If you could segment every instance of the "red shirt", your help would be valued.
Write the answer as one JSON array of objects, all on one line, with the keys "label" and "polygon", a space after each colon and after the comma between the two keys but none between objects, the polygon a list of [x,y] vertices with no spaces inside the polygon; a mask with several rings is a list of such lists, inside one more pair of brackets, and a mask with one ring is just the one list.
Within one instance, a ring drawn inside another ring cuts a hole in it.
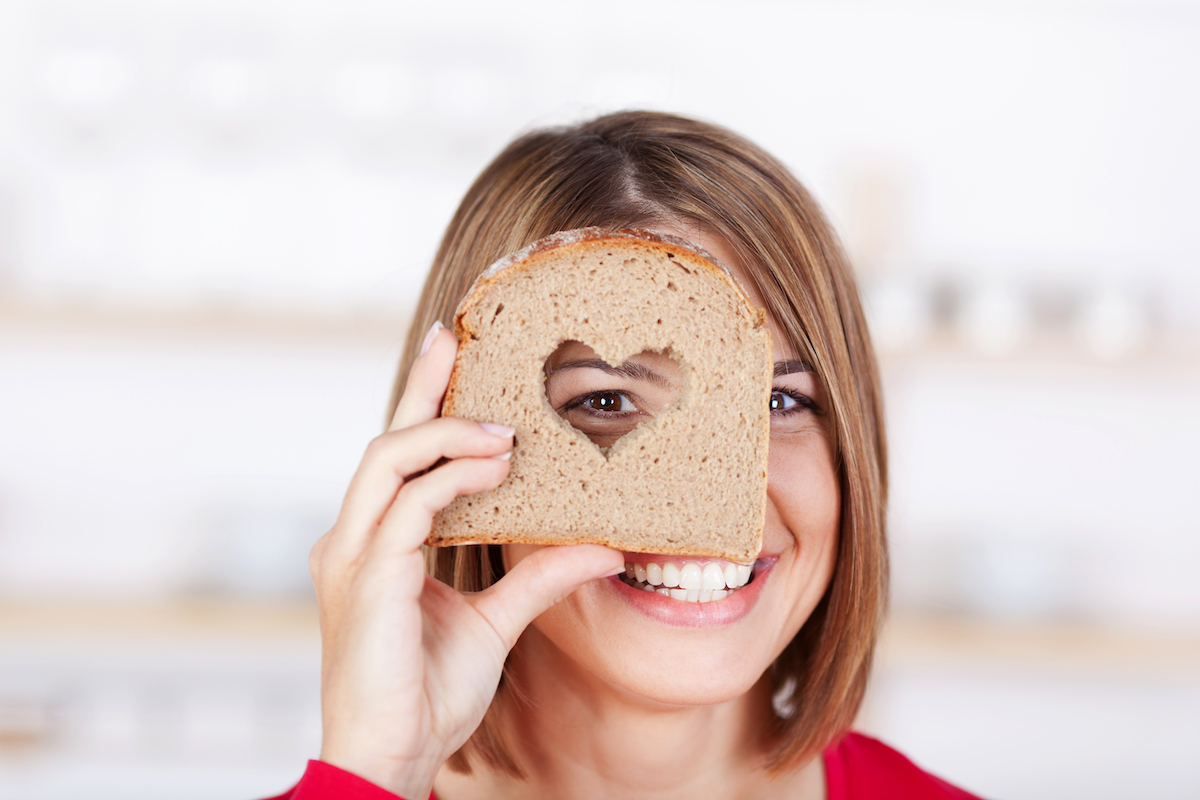
[{"label": "red shirt", "polygon": [[[976,797],[922,770],[897,751],[873,738],[852,732],[827,748],[823,753],[828,800],[980,800]],[[288,792],[268,800],[403,800],[396,795],[353,774],[319,761],[310,761],[301,781]]]}]

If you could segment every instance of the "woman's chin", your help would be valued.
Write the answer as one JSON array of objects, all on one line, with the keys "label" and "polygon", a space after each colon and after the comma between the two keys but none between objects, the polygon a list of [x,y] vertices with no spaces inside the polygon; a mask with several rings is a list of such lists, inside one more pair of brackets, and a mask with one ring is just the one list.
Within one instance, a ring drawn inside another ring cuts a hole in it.
[{"label": "woman's chin", "polygon": [[619,576],[592,582],[541,616],[533,625],[557,654],[542,653],[542,657],[563,658],[556,671],[579,671],[580,680],[597,679],[632,700],[668,707],[720,704],[742,696],[758,682],[786,642],[776,640],[779,628],[771,613],[773,603],[760,601],[767,589],[774,558],[761,565],[755,579],[718,600],[703,603],[689,602],[637,587]]},{"label": "woman's chin", "polygon": [[681,663],[680,659],[645,657],[636,658],[618,668],[619,682],[615,684],[616,688],[652,707],[669,708],[716,705],[734,700],[745,695],[760,680],[766,665],[759,665],[747,671],[744,664],[731,668],[726,668],[708,663],[703,659],[695,659],[690,663]]}]

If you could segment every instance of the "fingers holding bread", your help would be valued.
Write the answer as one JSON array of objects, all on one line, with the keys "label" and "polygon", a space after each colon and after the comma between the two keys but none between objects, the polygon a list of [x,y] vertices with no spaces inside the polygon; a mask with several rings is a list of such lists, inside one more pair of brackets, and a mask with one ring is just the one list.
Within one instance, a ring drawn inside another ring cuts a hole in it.
[{"label": "fingers holding bread", "polygon": [[450,417],[439,417],[419,424],[382,434],[370,443],[347,492],[338,521],[339,540],[356,553],[360,552],[404,485],[442,459],[478,458],[504,460],[511,451],[513,440],[512,428]]},{"label": "fingers holding bread", "polygon": [[383,517],[370,548],[380,555],[393,557],[418,552],[429,533],[434,516],[458,497],[495,488],[509,475],[509,462],[503,459],[462,457],[454,459],[403,485]]}]

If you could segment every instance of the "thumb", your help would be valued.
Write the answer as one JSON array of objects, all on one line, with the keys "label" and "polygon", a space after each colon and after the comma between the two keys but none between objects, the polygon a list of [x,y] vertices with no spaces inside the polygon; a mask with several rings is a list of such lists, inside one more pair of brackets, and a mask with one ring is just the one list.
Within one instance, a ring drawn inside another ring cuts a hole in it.
[{"label": "thumb", "polygon": [[520,561],[498,582],[470,599],[474,607],[491,625],[503,641],[506,650],[511,650],[520,635],[533,619],[589,581],[614,575],[624,570],[624,557],[619,551],[597,545],[545,546]]}]

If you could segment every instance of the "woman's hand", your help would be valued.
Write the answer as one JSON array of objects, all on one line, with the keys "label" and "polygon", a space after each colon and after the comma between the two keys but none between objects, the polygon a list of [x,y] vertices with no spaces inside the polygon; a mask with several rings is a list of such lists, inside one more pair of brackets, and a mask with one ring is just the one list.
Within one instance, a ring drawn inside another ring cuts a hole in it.
[{"label": "woman's hand", "polygon": [[371,442],[352,481],[335,526],[313,548],[310,564],[319,605],[323,647],[322,686],[323,740],[321,758],[411,800],[427,798],[440,765],[475,731],[495,693],[506,657],[524,628],[538,615],[584,583],[623,570],[623,559],[618,552],[597,546],[543,548],[515,566],[505,578],[483,592],[465,595],[426,575],[421,549],[435,514],[456,497],[497,487],[508,475],[513,433],[508,428],[437,416],[454,362],[456,339],[438,324],[428,334],[388,431]]}]

